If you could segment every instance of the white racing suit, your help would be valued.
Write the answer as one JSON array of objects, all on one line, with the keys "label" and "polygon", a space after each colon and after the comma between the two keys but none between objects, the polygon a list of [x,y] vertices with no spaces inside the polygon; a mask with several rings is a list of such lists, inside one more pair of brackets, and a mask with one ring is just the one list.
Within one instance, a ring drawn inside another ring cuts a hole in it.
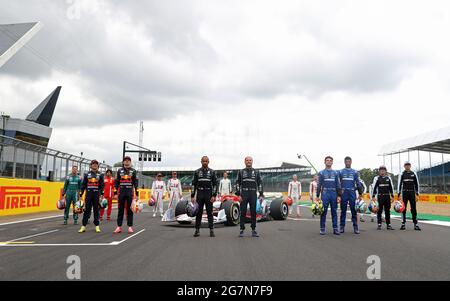
[{"label": "white racing suit", "polygon": [[311,201],[312,199],[312,202],[315,202],[317,198],[316,193],[317,195],[317,184],[319,184],[315,181],[312,181],[310,184],[309,192],[310,198]]},{"label": "white racing suit", "polygon": [[293,201],[292,205],[290,209],[290,214],[292,214],[294,208],[296,208],[297,215],[300,215],[300,211],[299,204],[301,197],[302,192],[301,187],[301,183],[298,181],[292,181],[289,183],[288,192],[288,197],[290,197]]},{"label": "white racing suit", "polygon": [[219,188],[219,196],[223,197],[221,196],[231,195],[232,191],[232,187],[231,182],[229,179],[223,179],[220,181]]},{"label": "white racing suit", "polygon": [[167,184],[167,188],[169,193],[169,207],[175,209],[179,201],[181,200],[182,196],[182,187],[181,183],[179,179],[173,179],[173,178],[169,180]]},{"label": "white racing suit", "polygon": [[[312,181],[310,184],[309,191],[310,199],[312,202],[313,203],[317,201],[317,185],[318,185],[317,181]],[[312,217],[315,218],[314,214],[313,213]]]},{"label": "white racing suit", "polygon": [[164,206],[163,201],[164,195],[167,191],[165,182],[163,181],[159,181],[155,180],[152,185],[152,195],[156,201],[156,205],[154,208],[154,214],[155,214],[159,211],[161,215],[163,214]]}]

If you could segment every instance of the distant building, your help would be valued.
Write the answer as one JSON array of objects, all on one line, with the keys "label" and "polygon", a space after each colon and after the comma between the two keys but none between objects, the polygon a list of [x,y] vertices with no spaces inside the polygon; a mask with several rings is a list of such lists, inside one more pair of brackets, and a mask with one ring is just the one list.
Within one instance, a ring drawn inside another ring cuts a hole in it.
[{"label": "distant building", "polygon": [[[52,133],[51,122],[61,89],[61,87],[58,87],[43,101],[24,119],[12,118],[8,116],[2,116],[0,123],[0,133],[4,136],[12,138],[34,144],[40,147],[47,147]],[[23,170],[33,170],[32,166],[42,165],[43,158],[36,158],[25,155],[24,150],[1,146],[0,151],[0,175],[10,175],[13,168],[13,162],[18,162]]]}]

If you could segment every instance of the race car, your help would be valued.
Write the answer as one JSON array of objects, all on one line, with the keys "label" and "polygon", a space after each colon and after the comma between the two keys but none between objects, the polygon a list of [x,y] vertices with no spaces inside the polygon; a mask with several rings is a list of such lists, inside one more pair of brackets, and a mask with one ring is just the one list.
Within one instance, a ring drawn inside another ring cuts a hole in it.
[{"label": "race car", "polygon": [[[232,195],[228,195],[217,198],[213,205],[213,216],[215,224],[224,224],[227,226],[235,226],[240,224],[240,204],[239,197]],[[284,200],[282,194],[267,194],[264,200],[257,200],[257,221],[286,220],[288,215],[288,205]],[[186,213],[186,209],[189,203],[187,200],[182,200],[177,204],[172,218],[163,218],[163,222],[172,222],[176,221],[180,224],[190,224],[195,223],[195,217],[191,217]],[[208,222],[206,210],[203,212],[202,223],[206,223]],[[246,219],[246,221],[250,221],[250,209],[248,205]]]}]

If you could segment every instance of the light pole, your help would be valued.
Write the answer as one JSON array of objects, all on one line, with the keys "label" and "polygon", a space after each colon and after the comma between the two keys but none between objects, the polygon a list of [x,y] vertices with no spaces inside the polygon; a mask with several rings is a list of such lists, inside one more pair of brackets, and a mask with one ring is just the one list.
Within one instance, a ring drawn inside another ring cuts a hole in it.
[{"label": "light pole", "polygon": [[308,156],[304,155],[297,154],[298,158],[298,159],[302,159],[304,157],[306,160],[314,170],[317,175],[318,173],[318,171],[313,165],[307,157]]}]

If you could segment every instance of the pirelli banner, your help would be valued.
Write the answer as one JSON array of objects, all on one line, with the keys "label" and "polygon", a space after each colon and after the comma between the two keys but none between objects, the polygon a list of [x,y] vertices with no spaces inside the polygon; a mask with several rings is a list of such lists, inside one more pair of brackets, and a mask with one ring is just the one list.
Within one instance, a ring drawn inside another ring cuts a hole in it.
[{"label": "pirelli banner", "polygon": [[39,212],[52,211],[57,211],[56,204],[57,200],[62,197],[63,183],[55,183],[32,180],[28,180],[8,179],[0,178],[0,216],[27,214]]}]

